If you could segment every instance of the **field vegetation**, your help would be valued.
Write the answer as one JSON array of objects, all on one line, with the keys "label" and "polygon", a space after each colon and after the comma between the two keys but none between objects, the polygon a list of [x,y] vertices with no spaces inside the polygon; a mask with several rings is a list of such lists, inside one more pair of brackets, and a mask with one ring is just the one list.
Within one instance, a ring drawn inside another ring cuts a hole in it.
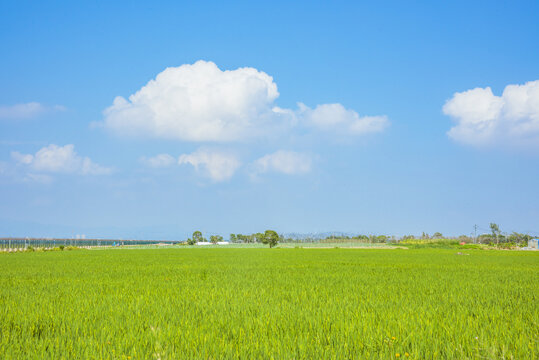
[{"label": "field vegetation", "polygon": [[539,357],[539,314],[537,310],[539,258],[537,252],[468,250],[416,248],[390,250],[279,248],[209,248],[175,246],[161,249],[119,249],[10,253],[0,254],[0,358],[5,359],[210,359],[230,358],[253,359],[433,359],[535,359]]}]

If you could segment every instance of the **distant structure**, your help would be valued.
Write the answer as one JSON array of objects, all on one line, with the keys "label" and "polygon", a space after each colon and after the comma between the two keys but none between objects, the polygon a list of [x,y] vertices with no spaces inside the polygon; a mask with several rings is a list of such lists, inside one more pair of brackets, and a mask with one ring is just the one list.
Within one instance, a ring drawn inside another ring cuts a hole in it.
[{"label": "distant structure", "polygon": [[[209,242],[197,242],[196,245],[199,246],[206,246],[213,245],[213,243]],[[216,245],[229,245],[229,242],[224,241],[222,242],[217,242]]]},{"label": "distant structure", "polygon": [[524,250],[539,250],[539,239],[537,238],[536,238],[528,241],[528,246],[521,249]]}]

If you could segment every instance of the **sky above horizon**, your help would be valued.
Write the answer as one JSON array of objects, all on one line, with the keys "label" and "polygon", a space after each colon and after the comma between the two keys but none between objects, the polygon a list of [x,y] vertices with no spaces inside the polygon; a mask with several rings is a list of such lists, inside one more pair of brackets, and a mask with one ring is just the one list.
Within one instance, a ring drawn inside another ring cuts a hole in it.
[{"label": "sky above horizon", "polygon": [[447,2],[270,2],[127,2],[0,1],[0,79],[0,236],[95,237],[182,239],[197,229],[209,234],[249,233],[273,229],[283,233],[312,233],[338,231],[361,234],[403,235],[440,232],[447,235],[472,234],[477,223],[479,233],[488,232],[489,222],[498,223],[502,232],[521,232],[539,236],[539,3],[535,1]]}]

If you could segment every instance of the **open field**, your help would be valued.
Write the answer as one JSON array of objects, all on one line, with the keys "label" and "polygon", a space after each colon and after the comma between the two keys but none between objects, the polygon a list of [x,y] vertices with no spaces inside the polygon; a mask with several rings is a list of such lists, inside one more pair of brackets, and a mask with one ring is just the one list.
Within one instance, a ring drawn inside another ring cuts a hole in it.
[{"label": "open field", "polygon": [[59,359],[92,358],[128,359],[221,358],[331,359],[338,358],[482,359],[533,359],[539,356],[539,313],[537,309],[538,296],[539,254],[532,252],[465,250],[468,256],[458,255],[456,250],[434,249],[385,250],[369,249],[263,249],[175,247],[132,251],[127,249],[85,250],[0,254],[0,359],[39,358]]}]

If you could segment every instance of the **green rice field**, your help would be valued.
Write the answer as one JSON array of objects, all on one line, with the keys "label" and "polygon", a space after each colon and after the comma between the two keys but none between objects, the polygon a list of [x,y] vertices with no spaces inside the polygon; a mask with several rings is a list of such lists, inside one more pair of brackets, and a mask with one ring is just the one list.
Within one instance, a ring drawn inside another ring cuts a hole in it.
[{"label": "green rice field", "polygon": [[539,252],[476,250],[431,249],[199,248],[177,246],[172,248],[85,250],[0,254],[0,359],[396,359],[539,359]]}]

